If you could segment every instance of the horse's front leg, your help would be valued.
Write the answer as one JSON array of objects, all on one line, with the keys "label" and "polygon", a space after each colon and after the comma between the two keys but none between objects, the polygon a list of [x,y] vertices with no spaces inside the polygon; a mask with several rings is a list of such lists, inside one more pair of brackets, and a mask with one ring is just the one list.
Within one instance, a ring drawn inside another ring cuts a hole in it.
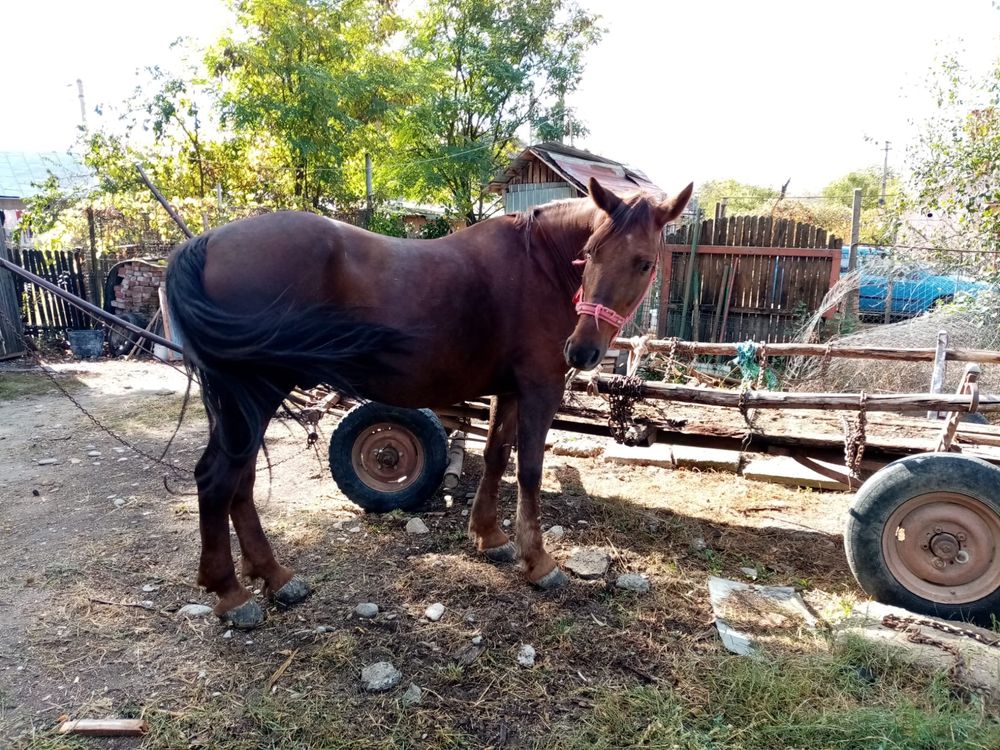
[{"label": "horse's front leg", "polygon": [[494,396],[491,408],[488,434],[484,452],[485,469],[476,494],[470,518],[469,533],[478,550],[493,562],[513,562],[516,558],[516,549],[498,524],[498,506],[500,482],[508,464],[511,448],[517,432],[517,397],[512,395]]},{"label": "horse's front leg", "polygon": [[296,575],[293,570],[279,563],[263,530],[255,507],[253,494],[256,474],[256,461],[251,461],[246,468],[231,503],[230,516],[237,534],[243,558],[242,567],[245,576],[252,579],[261,578],[265,583],[265,593],[281,605],[290,606],[304,600],[311,590],[305,579]]},{"label": "horse's front leg", "polygon": [[518,450],[517,467],[519,494],[516,527],[516,538],[520,556],[524,564],[526,576],[533,584],[542,589],[552,589],[566,584],[569,580],[543,546],[540,517],[540,489],[544,456],[545,438],[561,402],[564,385],[561,380],[556,384],[523,392],[520,398],[518,418]]}]

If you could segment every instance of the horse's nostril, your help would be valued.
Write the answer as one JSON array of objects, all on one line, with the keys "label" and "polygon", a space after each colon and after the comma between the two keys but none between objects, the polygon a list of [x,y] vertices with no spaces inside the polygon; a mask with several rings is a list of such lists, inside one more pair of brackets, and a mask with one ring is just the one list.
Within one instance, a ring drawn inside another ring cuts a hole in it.
[{"label": "horse's nostril", "polygon": [[592,369],[599,364],[601,357],[601,351],[597,349],[593,349],[589,352],[587,364],[587,369]]}]

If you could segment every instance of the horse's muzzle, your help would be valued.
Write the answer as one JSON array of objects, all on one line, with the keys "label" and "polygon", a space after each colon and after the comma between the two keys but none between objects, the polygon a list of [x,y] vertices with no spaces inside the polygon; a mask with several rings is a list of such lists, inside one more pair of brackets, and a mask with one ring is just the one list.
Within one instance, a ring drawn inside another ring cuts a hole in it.
[{"label": "horse's muzzle", "polygon": [[601,361],[604,352],[599,348],[592,345],[582,344],[574,344],[572,338],[567,341],[564,349],[564,353],[567,364],[571,367],[579,370],[586,371],[594,369]]}]

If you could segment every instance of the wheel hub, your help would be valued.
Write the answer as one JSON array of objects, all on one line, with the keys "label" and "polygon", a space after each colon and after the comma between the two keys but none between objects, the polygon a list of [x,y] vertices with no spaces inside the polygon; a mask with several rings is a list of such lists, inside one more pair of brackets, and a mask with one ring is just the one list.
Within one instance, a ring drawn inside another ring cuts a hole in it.
[{"label": "wheel hub", "polygon": [[917,496],[899,505],[889,518],[883,532],[883,550],[887,566],[894,577],[914,594],[935,602],[954,604],[975,601],[1000,588],[1000,520],[992,510],[977,499],[957,493],[939,492]]},{"label": "wheel hub", "polygon": [[374,457],[377,463],[381,469],[386,470],[392,469],[399,463],[400,455],[398,450],[392,446],[385,446],[375,450]]},{"label": "wheel hub", "polygon": [[418,438],[403,425],[384,422],[371,425],[357,437],[352,448],[352,463],[358,476],[365,485],[380,492],[399,492],[417,480],[425,464],[425,452]]}]

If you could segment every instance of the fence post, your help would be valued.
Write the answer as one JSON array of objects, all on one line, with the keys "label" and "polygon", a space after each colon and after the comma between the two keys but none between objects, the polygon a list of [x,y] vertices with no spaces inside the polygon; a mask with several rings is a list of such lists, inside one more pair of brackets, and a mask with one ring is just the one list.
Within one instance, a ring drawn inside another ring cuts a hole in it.
[{"label": "fence post", "polygon": [[98,306],[103,307],[103,284],[98,283],[99,277],[97,263],[96,234],[96,228],[93,207],[86,208],[86,213],[88,225],[89,241],[89,278],[91,297],[91,302]]},{"label": "fence post", "polygon": [[[862,191],[859,187],[854,190],[853,201],[851,239],[848,267],[848,273],[857,270],[858,262],[858,248],[860,233]],[[853,291],[848,295],[846,317],[853,320],[859,316],[859,295],[860,289]]]},{"label": "fence post", "polygon": [[[13,273],[5,270],[0,270],[0,359],[5,359],[21,355],[25,352],[20,304],[17,296]],[[0,258],[13,262],[6,243],[5,230],[0,225]]]},{"label": "fence post", "polygon": [[[938,334],[934,361],[930,386],[930,393],[942,393],[944,385],[946,370],[946,359],[948,344],[948,336],[947,331],[941,330]],[[934,420],[938,419],[940,415],[938,411],[928,411],[927,418]]]}]

